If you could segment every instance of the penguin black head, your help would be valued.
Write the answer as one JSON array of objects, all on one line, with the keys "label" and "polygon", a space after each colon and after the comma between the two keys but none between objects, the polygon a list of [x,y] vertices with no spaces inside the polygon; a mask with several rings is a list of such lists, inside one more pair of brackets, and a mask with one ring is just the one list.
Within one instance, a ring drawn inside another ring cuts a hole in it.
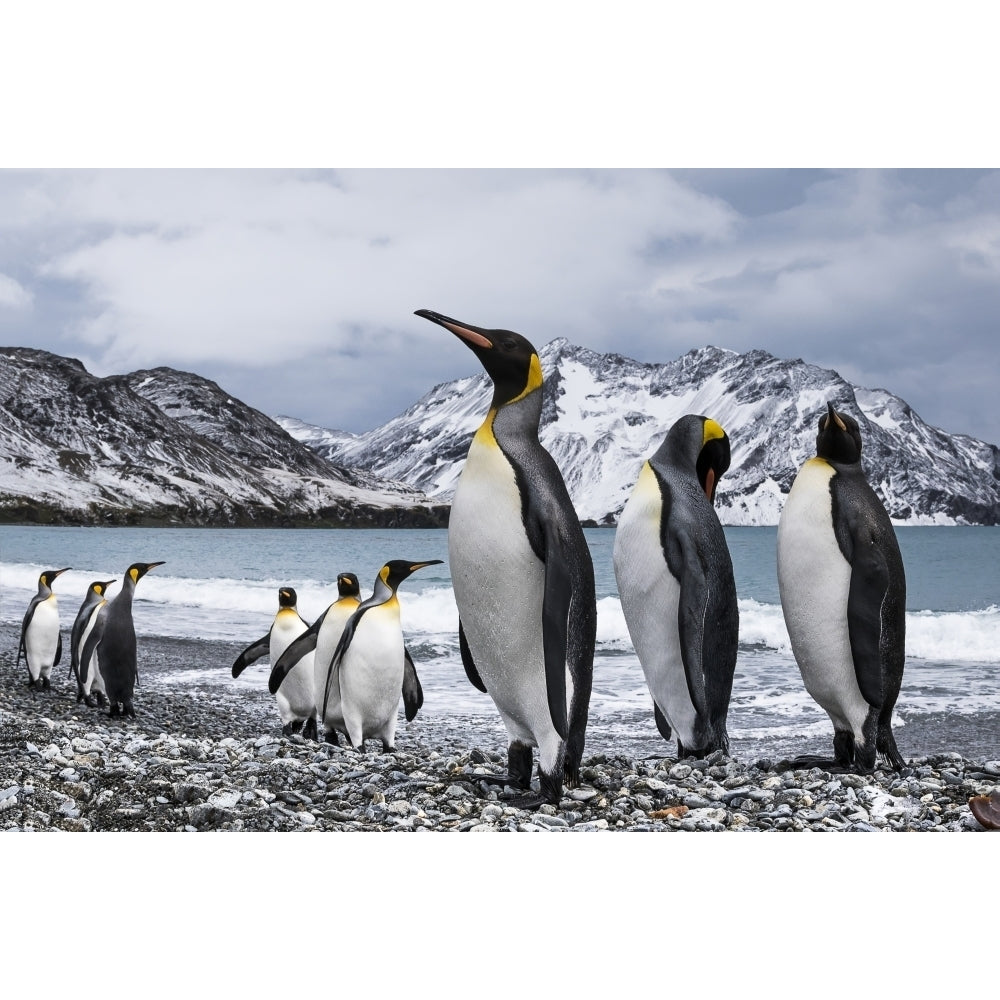
[{"label": "penguin black head", "polygon": [[432,311],[421,309],[414,313],[444,327],[460,338],[477,356],[494,383],[493,407],[497,408],[520,399],[542,386],[543,378],[540,361],[533,345],[520,334],[506,330],[487,330],[454,320]]},{"label": "penguin black head", "polygon": [[860,461],[862,442],[857,421],[849,415],[837,413],[832,404],[828,402],[828,412],[819,418],[817,441],[817,457],[842,464],[852,464]]},{"label": "penguin black head", "polygon": [[687,414],[683,416],[672,425],[656,455],[675,465],[694,471],[701,487],[709,501],[713,503],[718,482],[731,464],[731,451],[728,435],[716,421],[704,416]]},{"label": "penguin black head", "polygon": [[415,562],[407,560],[392,560],[386,563],[379,572],[379,579],[394,591],[412,573],[424,567],[442,563],[440,559],[419,562]]},{"label": "penguin black head", "polygon": [[90,584],[89,589],[101,596],[105,594],[109,586],[116,582],[116,580],[111,580],[109,581],[96,581]]},{"label": "penguin black head", "polygon": [[297,599],[296,591],[290,587],[283,587],[278,590],[279,602],[279,607],[285,608],[290,607],[296,607]]},{"label": "penguin black head", "polygon": [[57,570],[47,570],[42,573],[39,578],[39,586],[51,589],[52,585],[57,577],[72,568],[70,567]]},{"label": "penguin black head", "polygon": [[709,501],[713,504],[718,481],[731,465],[731,450],[729,438],[724,429],[714,420],[704,417],[699,417],[702,424],[702,444],[696,461],[696,471],[699,482]]},{"label": "penguin black head", "polygon": [[352,573],[340,573],[337,578],[338,594],[340,598],[355,597],[360,597],[360,585],[357,576]]},{"label": "penguin black head", "polygon": [[130,566],[127,571],[127,576],[131,578],[134,584],[151,570],[156,567],[164,564],[163,561],[148,563],[135,563]]}]

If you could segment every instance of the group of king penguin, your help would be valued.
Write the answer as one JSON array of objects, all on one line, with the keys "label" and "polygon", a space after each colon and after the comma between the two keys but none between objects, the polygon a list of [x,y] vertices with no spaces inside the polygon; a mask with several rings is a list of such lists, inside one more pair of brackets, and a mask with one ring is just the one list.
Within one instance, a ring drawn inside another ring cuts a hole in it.
[{"label": "group of king penguin", "polygon": [[[512,786],[521,793],[512,803],[526,809],[560,801],[563,787],[579,784],[592,681],[597,618],[594,573],[587,543],[558,466],[539,440],[543,377],[538,353],[527,339],[512,331],[477,327],[426,309],[415,314],[450,331],[474,352],[494,384],[490,407],[473,439],[453,498],[448,527],[449,568],[458,611],[460,657],[469,682],[491,697],[508,733],[507,773],[460,777],[477,783]],[[905,582],[902,561],[890,519],[862,472],[859,424],[829,404],[819,419],[816,456],[805,463],[794,481],[778,526],[777,565],[784,618],[807,691],[828,713],[834,726],[833,757],[799,757],[778,766],[819,766],[870,774],[878,756],[898,771],[903,765],[890,727],[904,663]],[[726,725],[738,650],[739,614],[732,561],[714,503],[718,483],[732,462],[729,436],[715,419],[690,413],[675,422],[643,467],[617,527],[612,559],[624,616],[652,698],[655,724],[665,740],[676,740],[678,757],[701,757],[730,748]],[[283,588],[272,630],[238,657],[232,674],[268,651],[273,665],[269,681],[287,733],[322,724],[328,742],[343,734],[358,749],[369,736],[392,748],[400,697],[411,720],[423,698],[399,625],[396,587],[411,572],[428,564],[393,561],[381,569],[372,597],[361,604],[354,574],[338,577],[339,599],[310,627],[297,616],[294,590]],[[538,755],[538,789],[532,785],[535,748]]]},{"label": "group of king penguin", "polygon": [[346,736],[354,748],[363,749],[365,739],[379,739],[385,752],[393,750],[399,703],[402,697],[407,721],[412,721],[423,703],[423,693],[413,660],[405,646],[401,628],[397,589],[413,573],[442,560],[412,561],[395,559],[386,563],[377,574],[372,596],[361,602],[359,580],[354,573],[345,572],[338,575],[338,598],[309,626],[297,612],[297,592],[289,586],[278,589],[279,607],[269,632],[241,652],[231,668],[234,679],[249,665],[267,654],[270,661],[269,691],[275,695],[285,736],[301,732],[305,738],[319,739],[318,730],[321,723],[324,741],[338,746],[340,733]]},{"label": "group of king penguin", "polygon": [[[526,809],[561,801],[563,786],[578,786],[591,693],[597,616],[593,565],[587,544],[558,465],[539,441],[543,375],[538,353],[526,338],[509,330],[480,328],[426,309],[415,314],[450,331],[474,352],[494,384],[490,408],[473,439],[452,502],[448,530],[450,573],[457,606],[460,655],[469,682],[492,698],[508,734],[507,770],[504,774],[464,776],[463,780],[510,786],[520,793],[512,803]],[[905,580],[902,559],[889,516],[862,471],[859,423],[830,404],[819,418],[815,453],[798,472],[784,506],[777,533],[777,572],[784,619],[805,687],[834,723],[833,757],[800,757],[779,764],[871,773],[878,757],[898,771],[904,766],[890,726],[904,667]],[[692,413],[677,420],[643,466],[617,526],[612,559],[624,616],[652,698],[655,724],[665,740],[676,740],[678,758],[728,751],[727,718],[738,650],[739,618],[733,565],[714,503],[717,485],[731,464],[730,438],[716,420]],[[270,658],[269,691],[275,695],[285,735],[298,733],[338,745],[341,734],[358,750],[370,738],[393,750],[400,699],[409,722],[423,704],[423,693],[400,627],[398,587],[411,573],[438,562],[393,559],[379,570],[371,597],[362,602],[356,574],[340,573],[337,599],[310,626],[298,615],[294,588],[280,588],[278,612],[268,633],[245,649],[231,666],[234,678],[264,654]],[[73,664],[81,700],[107,699],[114,714],[131,715],[136,666],[130,599],[139,578],[157,563],[130,566],[121,594],[109,602],[103,595],[112,581],[92,583],[73,628]],[[52,582],[61,570],[44,572],[24,622],[21,643],[33,686],[47,687],[50,670],[59,660],[60,641]],[[534,748],[538,753],[538,790],[532,786]]]},{"label": "group of king penguin", "polygon": [[[71,628],[69,673],[76,678],[78,702],[85,702],[89,707],[107,706],[111,717],[134,717],[134,690],[138,675],[136,635],[132,615],[133,597],[138,580],[163,562],[137,563],[127,569],[120,592],[109,600],[106,595],[109,587],[117,580],[91,582]],[[24,657],[29,675],[28,686],[34,691],[50,691],[52,669],[59,664],[62,656],[62,640],[57,597],[53,589],[55,579],[72,568],[68,567],[58,570],[47,570],[40,574],[37,593],[30,602],[23,619],[16,665]]]}]

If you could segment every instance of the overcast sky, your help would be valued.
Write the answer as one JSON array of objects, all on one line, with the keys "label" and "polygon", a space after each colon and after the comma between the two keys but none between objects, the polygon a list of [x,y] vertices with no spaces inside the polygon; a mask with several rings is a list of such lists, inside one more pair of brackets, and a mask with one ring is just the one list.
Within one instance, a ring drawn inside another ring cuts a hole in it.
[{"label": "overcast sky", "polygon": [[412,313],[427,307],[481,326],[515,329],[540,346],[556,337],[645,361],[664,362],[705,343],[741,351],[757,348],[835,369],[851,381],[900,394],[930,424],[1000,443],[996,390],[1000,361],[1000,172],[977,170],[462,170],[71,169],[0,171],[0,341],[77,357],[98,376],[163,365],[200,373],[269,415],[286,414],[329,427],[363,432],[396,415],[437,383],[477,371],[475,359],[457,340]]}]

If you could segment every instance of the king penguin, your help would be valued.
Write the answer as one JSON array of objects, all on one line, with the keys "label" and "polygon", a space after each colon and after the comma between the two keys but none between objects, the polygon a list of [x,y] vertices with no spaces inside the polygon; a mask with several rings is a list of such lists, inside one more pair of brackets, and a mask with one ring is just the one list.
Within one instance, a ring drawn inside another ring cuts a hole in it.
[{"label": "king penguin", "polygon": [[90,634],[84,643],[79,665],[81,683],[86,687],[88,670],[95,651],[110,707],[108,712],[111,717],[125,716],[134,717],[133,696],[137,676],[137,644],[132,612],[134,593],[137,582],[152,569],[164,563],[160,561],[149,563],[134,563],[128,569],[119,593],[100,607]]},{"label": "king penguin", "polygon": [[342,730],[356,749],[362,752],[365,738],[379,738],[384,752],[393,751],[398,710],[401,694],[411,699],[417,695],[405,691],[408,669],[412,671],[412,661],[405,649],[401,626],[397,590],[400,584],[414,572],[427,566],[439,564],[441,560],[422,561],[391,560],[381,568],[376,579],[372,596],[358,605],[345,624],[328,670],[320,712],[325,730]]},{"label": "king penguin", "polygon": [[29,675],[28,688],[49,690],[51,670],[61,659],[62,646],[57,597],[51,588],[55,579],[71,567],[44,571],[39,577],[37,594],[31,600],[23,619],[16,667],[23,655],[27,665]]},{"label": "king penguin", "polygon": [[90,584],[71,630],[71,662],[70,669],[77,682],[77,702],[83,701],[90,707],[107,704],[105,688],[96,658],[92,655],[86,674],[86,683],[81,682],[81,656],[85,643],[96,623],[100,609],[107,601],[105,595],[108,587],[116,581],[95,581]]},{"label": "king penguin", "polygon": [[508,774],[484,780],[530,790],[533,746],[538,748],[539,792],[519,797],[514,804],[527,809],[560,801],[564,779],[570,787],[578,784],[591,691],[596,627],[596,603],[593,565],[587,543],[558,466],[538,440],[543,378],[539,356],[528,339],[511,331],[482,329],[424,309],[416,314],[449,330],[471,349],[493,381],[494,393],[486,418],[473,439],[451,506],[448,535],[450,569],[459,616],[459,643],[464,667],[472,684],[492,697],[508,733]]},{"label": "king penguin", "polygon": [[[346,733],[340,701],[339,685],[331,687],[327,695],[327,685],[335,652],[347,621],[360,605],[360,585],[355,573],[339,573],[338,578],[338,600],[329,606],[305,633],[293,642],[273,666],[269,686],[271,690],[278,690],[288,672],[304,653],[314,650],[314,693],[317,717],[324,729],[324,742],[339,746],[339,733]],[[412,658],[404,645],[404,674],[401,694],[403,698],[405,717],[408,722],[413,720],[423,703],[423,693]]]},{"label": "king penguin", "polygon": [[[313,673],[313,652],[305,652],[292,663],[284,683],[276,693],[276,701],[283,726],[282,735],[289,736],[302,730],[303,737],[316,739],[316,724]],[[238,678],[245,668],[265,655],[269,655],[271,665],[275,664],[293,641],[300,637],[310,626],[297,612],[297,592],[289,586],[278,589],[279,606],[268,633],[250,645],[239,654],[232,666],[232,678]]]},{"label": "king penguin", "polygon": [[901,685],[905,656],[905,576],[899,546],[887,512],[866,479],[861,464],[862,443],[857,420],[829,406],[819,419],[816,456],[806,461],[795,478],[781,514],[777,536],[777,569],[781,604],[794,655],[807,691],[830,716],[834,729],[834,760],[802,756],[789,763],[795,766],[814,766],[871,773],[880,754],[896,771],[904,767],[891,730],[891,716]]},{"label": "king penguin", "polygon": [[728,752],[727,716],[737,655],[739,617],[733,567],[722,527],[713,505],[718,481],[730,466],[730,442],[721,425],[706,416],[686,415],[673,424],[657,451],[643,465],[635,487],[619,519],[613,551],[614,568],[624,616],[654,704],[655,723],[665,740],[676,734],[679,757],[703,757],[717,750]]}]

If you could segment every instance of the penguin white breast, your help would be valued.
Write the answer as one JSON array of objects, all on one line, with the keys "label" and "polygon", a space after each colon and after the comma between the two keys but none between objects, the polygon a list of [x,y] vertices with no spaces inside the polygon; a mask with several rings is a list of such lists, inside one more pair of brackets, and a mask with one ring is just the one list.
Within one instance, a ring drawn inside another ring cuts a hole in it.
[{"label": "penguin white breast", "polygon": [[678,611],[681,584],[668,568],[661,540],[662,495],[655,475],[647,462],[643,466],[632,494],[623,511],[616,531],[613,558],[620,599],[628,630],[651,694],[679,740],[690,746],[695,744],[694,729],[697,714],[690,697],[680,643]]},{"label": "penguin white breast", "polygon": [[[531,548],[522,518],[522,500],[512,466],[485,425],[474,438],[453,500],[449,520],[448,539],[450,572],[461,621],[477,669],[507,726],[510,735],[530,745],[536,745],[540,735],[555,733],[548,710],[544,665],[542,615],[545,566]],[[567,670],[567,705],[572,696],[572,679]]]},{"label": "penguin white breast", "polygon": [[[313,665],[314,653],[310,652],[300,659],[284,679],[276,695],[279,711],[284,722],[311,717],[315,707]],[[269,648],[270,664],[274,665],[291,642],[307,630],[307,625],[292,609],[280,609],[271,627]]]},{"label": "penguin white breast", "polygon": [[50,669],[57,650],[60,629],[57,600],[54,594],[36,604],[25,635],[25,649],[30,671],[36,671],[33,675],[37,677],[37,670],[42,669]]},{"label": "penguin white breast", "polygon": [[402,690],[404,667],[404,645],[396,597],[383,604],[373,607],[366,611],[357,625],[350,645],[343,657],[340,669],[340,689],[344,716],[358,717],[362,720],[365,736],[376,735],[397,712]]},{"label": "penguin white breast", "polygon": [[816,458],[807,461],[796,477],[781,513],[777,536],[777,563],[780,600],[794,655],[808,692],[842,728],[849,728],[859,739],[868,709],[858,686],[851,649],[847,610],[852,568],[840,550],[833,527],[830,481],[836,473],[831,464]]}]

